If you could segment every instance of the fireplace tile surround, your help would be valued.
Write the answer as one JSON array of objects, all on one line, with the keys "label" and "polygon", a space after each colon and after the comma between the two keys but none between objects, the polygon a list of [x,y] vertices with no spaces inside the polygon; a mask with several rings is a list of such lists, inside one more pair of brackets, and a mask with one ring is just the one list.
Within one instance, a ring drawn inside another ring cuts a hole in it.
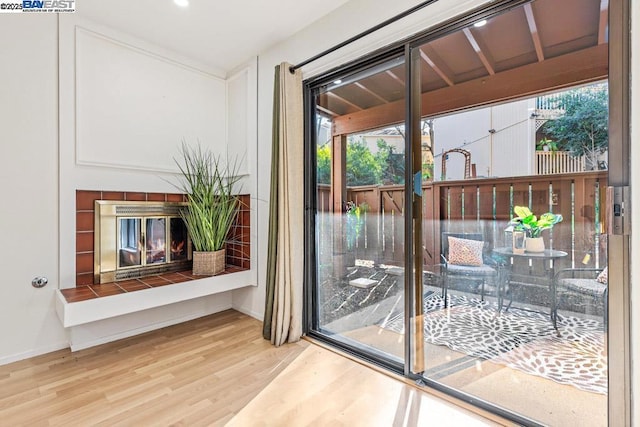
[{"label": "fireplace tile surround", "polygon": [[[181,202],[185,199],[183,194],[128,192],[96,191],[76,190],[76,287],[60,290],[68,302],[73,302],[140,290],[193,280],[202,277],[192,275],[190,271],[173,272],[136,279],[132,279],[99,285],[94,284],[94,200],[135,201],[156,201]],[[248,195],[240,195],[241,204],[238,215],[231,230],[229,241],[226,246],[227,252],[225,274],[246,270],[250,270],[250,199]]]}]

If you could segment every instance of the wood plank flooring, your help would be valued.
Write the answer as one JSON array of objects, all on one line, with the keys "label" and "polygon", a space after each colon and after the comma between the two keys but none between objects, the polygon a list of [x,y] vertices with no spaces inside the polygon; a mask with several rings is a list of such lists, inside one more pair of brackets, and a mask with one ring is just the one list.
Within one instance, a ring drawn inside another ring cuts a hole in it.
[{"label": "wood plank flooring", "polygon": [[261,322],[230,309],[221,313],[116,342],[73,353],[63,350],[0,367],[0,426],[97,425],[189,425],[223,425],[251,400],[310,344],[304,342],[275,348],[261,337]]},{"label": "wood plank flooring", "polygon": [[416,426],[462,426],[466,427],[507,425],[490,421],[421,389],[316,345],[311,345],[253,400],[229,422],[228,427],[261,426],[375,426],[411,427]]},{"label": "wood plank flooring", "polygon": [[230,310],[221,313],[75,353],[63,350],[0,367],[0,426],[82,426],[93,425],[116,426],[182,425],[189,426],[231,425],[236,426],[272,425],[277,426],[338,425],[360,426],[465,425],[497,425],[463,409],[321,347],[304,341],[276,348],[262,338],[260,321]]}]

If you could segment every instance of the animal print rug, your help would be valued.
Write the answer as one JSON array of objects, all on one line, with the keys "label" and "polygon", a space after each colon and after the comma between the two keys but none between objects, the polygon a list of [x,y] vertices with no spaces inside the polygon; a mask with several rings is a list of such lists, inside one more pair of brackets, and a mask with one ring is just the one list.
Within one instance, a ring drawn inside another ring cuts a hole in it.
[{"label": "animal print rug", "polygon": [[[607,357],[604,351],[604,335],[602,323],[596,320],[560,315],[558,319],[559,337],[553,327],[548,314],[525,311],[512,306],[508,311],[497,315],[496,303],[451,295],[448,309],[444,309],[443,300],[439,294],[431,294],[424,299],[424,323],[425,341],[437,345],[445,345],[453,350],[549,379],[562,384],[568,384],[586,391],[607,394]],[[404,315],[399,314],[387,321],[382,327],[400,333],[404,333]]]}]

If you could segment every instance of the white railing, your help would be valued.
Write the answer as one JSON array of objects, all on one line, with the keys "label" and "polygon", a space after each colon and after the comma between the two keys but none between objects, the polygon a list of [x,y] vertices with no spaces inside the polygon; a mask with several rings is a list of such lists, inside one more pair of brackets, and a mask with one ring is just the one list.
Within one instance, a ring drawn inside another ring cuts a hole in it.
[{"label": "white railing", "polygon": [[573,156],[569,151],[536,151],[536,169],[538,175],[568,173],[581,172],[585,171],[585,156]]}]

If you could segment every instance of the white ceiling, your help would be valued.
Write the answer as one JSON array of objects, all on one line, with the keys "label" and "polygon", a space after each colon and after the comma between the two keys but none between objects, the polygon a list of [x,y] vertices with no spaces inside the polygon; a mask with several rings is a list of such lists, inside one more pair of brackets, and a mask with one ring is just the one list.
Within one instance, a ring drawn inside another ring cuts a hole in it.
[{"label": "white ceiling", "polygon": [[178,7],[173,0],[84,0],[76,3],[77,13],[109,27],[163,47],[227,72],[273,45],[289,37],[349,0],[191,0],[187,8]]}]

